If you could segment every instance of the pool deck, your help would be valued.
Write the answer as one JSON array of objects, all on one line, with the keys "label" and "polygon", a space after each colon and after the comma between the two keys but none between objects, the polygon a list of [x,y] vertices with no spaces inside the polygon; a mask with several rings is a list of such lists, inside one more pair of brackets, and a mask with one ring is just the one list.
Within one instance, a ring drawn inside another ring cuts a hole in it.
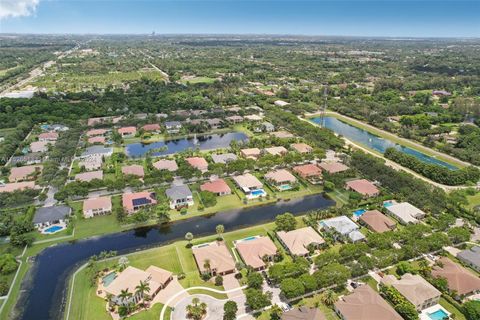
[{"label": "pool deck", "polygon": [[428,315],[435,312],[439,310],[442,310],[449,316],[452,314],[449,312],[439,304],[438,304],[431,307],[425,309],[420,313],[419,318],[421,320],[432,320],[432,318]]}]

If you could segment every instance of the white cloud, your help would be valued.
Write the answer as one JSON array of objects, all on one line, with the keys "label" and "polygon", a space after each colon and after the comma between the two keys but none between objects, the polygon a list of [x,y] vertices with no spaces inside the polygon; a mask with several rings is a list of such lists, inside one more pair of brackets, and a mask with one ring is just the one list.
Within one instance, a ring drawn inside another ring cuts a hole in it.
[{"label": "white cloud", "polygon": [[39,4],[40,0],[0,0],[0,19],[3,19],[13,17],[19,17],[32,15],[35,11],[38,4]]}]

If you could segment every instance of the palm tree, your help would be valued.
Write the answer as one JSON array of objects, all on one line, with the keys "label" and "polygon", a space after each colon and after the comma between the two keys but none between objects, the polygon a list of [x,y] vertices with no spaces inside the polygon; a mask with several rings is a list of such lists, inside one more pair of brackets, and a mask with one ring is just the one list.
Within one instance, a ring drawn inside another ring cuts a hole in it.
[{"label": "palm tree", "polygon": [[211,271],[211,263],[209,259],[206,259],[204,262],[204,266],[203,264],[204,269],[206,269],[210,275]]},{"label": "palm tree", "polygon": [[329,289],[324,292],[321,297],[322,301],[328,306],[330,306],[334,304],[338,299],[337,295],[333,291]]},{"label": "palm tree", "polygon": [[217,225],[216,228],[216,233],[218,234],[219,238],[223,239],[223,234],[225,230],[223,225],[219,224],[221,225]]},{"label": "palm tree", "polygon": [[187,317],[195,320],[199,320],[203,318],[203,317],[206,313],[207,306],[206,303],[202,302],[197,298],[196,297],[192,299],[192,304],[187,306],[186,305]]},{"label": "palm tree", "polygon": [[189,242],[189,247],[191,244],[192,239],[193,241],[193,234],[191,232],[187,232],[185,235],[185,239]]},{"label": "palm tree", "polygon": [[[144,301],[145,293],[149,293],[150,291],[149,283],[146,281],[141,281],[140,280],[139,285],[136,286],[136,294],[139,294],[142,299]],[[145,304],[143,303],[142,303],[143,305]]]},{"label": "palm tree", "polygon": [[131,306],[128,300],[129,300],[132,295],[133,294],[129,292],[128,289],[124,289],[126,290],[121,290],[120,295],[119,293],[119,297],[121,300],[122,304],[126,307],[127,311],[127,313],[130,313],[130,306]]}]

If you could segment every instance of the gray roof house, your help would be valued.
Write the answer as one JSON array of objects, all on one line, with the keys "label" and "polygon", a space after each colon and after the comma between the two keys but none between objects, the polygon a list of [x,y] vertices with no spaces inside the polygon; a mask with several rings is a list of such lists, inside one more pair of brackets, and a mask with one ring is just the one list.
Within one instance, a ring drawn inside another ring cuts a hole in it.
[{"label": "gray roof house", "polygon": [[178,133],[181,128],[182,128],[182,124],[178,121],[167,121],[169,122],[165,122],[164,125],[168,133]]},{"label": "gray roof house", "polygon": [[113,153],[113,148],[109,147],[99,146],[91,146],[86,149],[80,156],[80,158],[86,158],[94,156],[106,156],[104,157],[111,156]]},{"label": "gray roof house", "polygon": [[464,250],[457,254],[457,258],[463,262],[463,263],[479,272],[480,272],[480,246],[474,246],[470,249]]},{"label": "gray roof house", "polygon": [[212,159],[214,163],[221,163],[225,164],[231,161],[233,161],[237,160],[237,156],[235,154],[231,153],[227,153],[225,154],[214,154],[212,155]]},{"label": "gray roof house", "polygon": [[39,228],[64,221],[70,216],[72,209],[67,206],[53,206],[49,207],[42,207],[37,209],[35,215],[33,219],[33,223],[35,227]]},{"label": "gray roof house", "polygon": [[267,132],[273,132],[275,129],[274,125],[268,122],[265,122],[261,125],[263,126],[263,130]]},{"label": "gray roof house", "polygon": [[340,216],[332,218],[323,220],[319,222],[320,226],[328,231],[332,229],[343,236],[348,237],[352,242],[356,242],[365,239],[365,237],[359,230],[359,226],[347,217],[345,216]]},{"label": "gray roof house", "polygon": [[176,186],[173,186],[165,191],[166,195],[169,199],[171,209],[179,209],[183,207],[187,207],[194,204],[192,192],[187,185],[180,185]]}]

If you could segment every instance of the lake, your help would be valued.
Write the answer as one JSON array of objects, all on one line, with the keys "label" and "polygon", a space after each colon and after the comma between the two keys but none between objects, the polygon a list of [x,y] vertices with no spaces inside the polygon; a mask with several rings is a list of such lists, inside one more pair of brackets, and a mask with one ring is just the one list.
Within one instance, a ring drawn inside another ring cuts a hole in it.
[{"label": "lake", "polygon": [[[327,128],[344,137],[354,142],[356,142],[381,153],[385,153],[386,149],[392,147],[405,153],[413,156],[424,162],[439,165],[447,168],[451,170],[459,169],[456,166],[433,157],[411,148],[403,146],[384,138],[380,137],[360,128],[354,126],[341,121],[334,117],[324,117],[324,121],[323,125]],[[316,124],[322,125],[322,121],[320,117],[309,119]]]},{"label": "lake", "polygon": [[311,210],[326,208],[336,203],[318,194],[309,196],[288,201],[281,201],[264,205],[227,211],[208,216],[200,216],[164,225],[141,228],[128,231],[60,244],[45,249],[36,257],[32,268],[22,284],[22,295],[16,305],[17,318],[29,320],[50,319],[61,319],[64,311],[66,298],[68,277],[90,257],[103,251],[115,250],[122,254],[166,244],[179,239],[184,239],[184,235],[188,232],[192,232],[196,239],[204,235],[215,234],[215,227],[219,224],[223,224],[226,232],[251,226],[271,221],[279,214],[289,212],[295,215],[299,215]]},{"label": "lake", "polygon": [[[247,141],[248,139],[247,135],[241,132],[228,132],[230,133],[218,134],[200,135],[196,138],[192,137],[172,140],[154,142],[149,144],[137,143],[128,144],[126,147],[126,155],[133,158],[144,156],[149,150],[152,150],[152,156],[164,156],[173,154],[190,149],[209,150],[223,148],[227,148],[230,146],[230,142],[235,140],[240,142]],[[153,151],[156,149],[160,149],[162,150]]]}]

